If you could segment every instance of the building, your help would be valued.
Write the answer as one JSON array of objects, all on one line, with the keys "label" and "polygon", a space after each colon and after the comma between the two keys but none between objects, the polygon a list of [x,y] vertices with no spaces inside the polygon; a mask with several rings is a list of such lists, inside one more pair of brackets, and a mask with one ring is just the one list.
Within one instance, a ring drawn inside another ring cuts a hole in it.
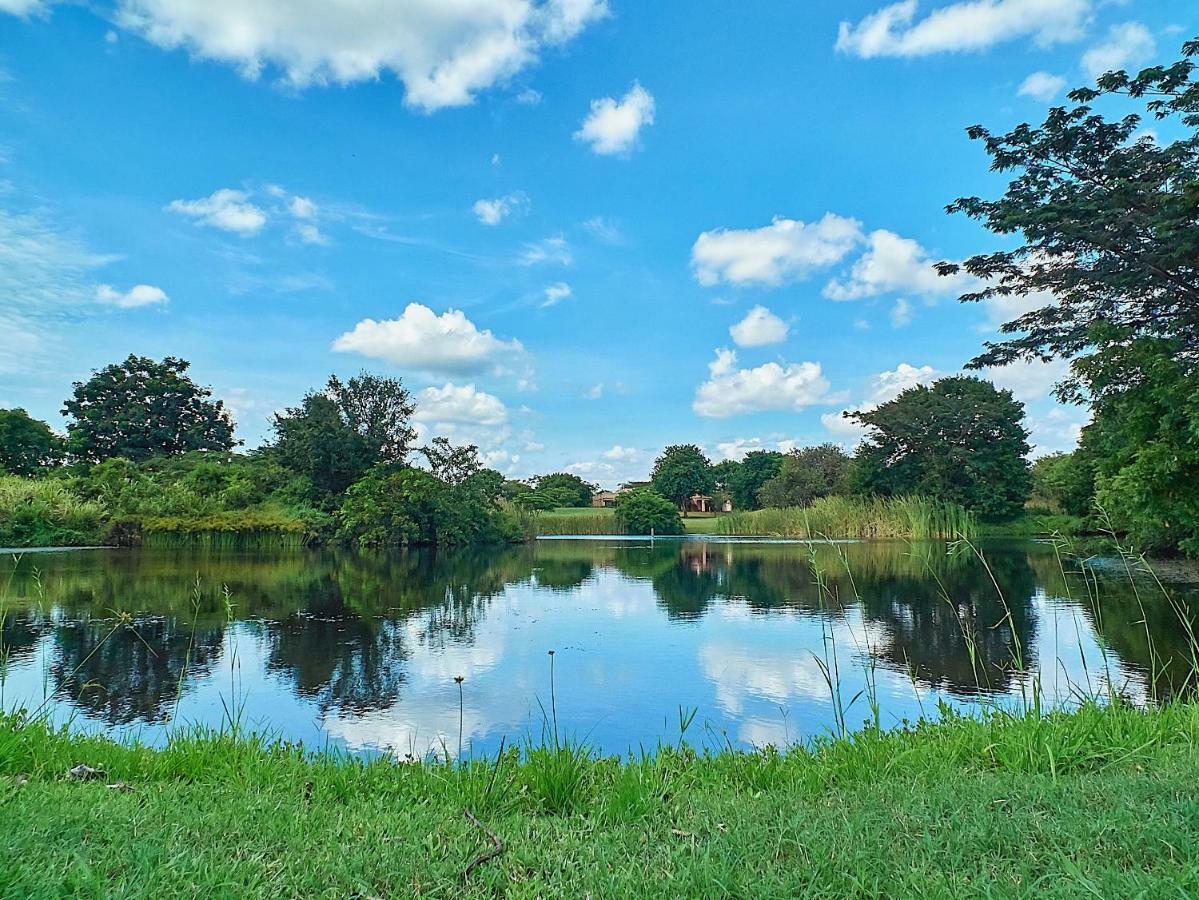
[{"label": "building", "polygon": [[599,491],[593,494],[592,501],[592,507],[597,508],[611,508],[616,505],[617,493],[610,491]]}]

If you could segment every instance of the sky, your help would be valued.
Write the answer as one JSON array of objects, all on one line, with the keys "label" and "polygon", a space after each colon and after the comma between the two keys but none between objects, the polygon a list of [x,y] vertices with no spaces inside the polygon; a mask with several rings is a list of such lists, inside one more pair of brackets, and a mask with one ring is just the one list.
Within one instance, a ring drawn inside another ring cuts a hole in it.
[{"label": "sky", "polygon": [[[1104,70],[1174,60],[1183,41],[1199,33],[1199,6],[1177,0],[885,0],[644,3],[614,0],[0,0],[0,407],[20,406],[58,428],[72,383],[131,354],[189,359],[193,378],[229,404],[247,448],[270,438],[270,416],[329,378],[369,371],[401,377],[417,398],[420,432],[478,444],[486,462],[513,478],[566,469],[607,487],[645,476],[662,446],[697,442],[716,460],[831,441],[853,448],[862,436],[840,414],[884,402],[906,387],[960,371],[1003,322],[1045,301],[1018,297],[998,307],[956,302],[970,282],[936,277],[931,264],[1011,245],[944,207],[960,195],[998,196],[1006,182],[964,130],[976,122],[995,130],[1033,121]],[[1064,364],[1021,364],[984,373],[1025,403],[1036,455],[1072,447],[1087,414],[1050,396]]]}]

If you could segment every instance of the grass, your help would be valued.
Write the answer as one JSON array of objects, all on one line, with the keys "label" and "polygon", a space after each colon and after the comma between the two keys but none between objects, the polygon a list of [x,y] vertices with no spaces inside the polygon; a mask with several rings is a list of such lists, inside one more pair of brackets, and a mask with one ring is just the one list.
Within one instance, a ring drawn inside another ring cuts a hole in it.
[{"label": "grass", "polygon": [[857,498],[834,496],[819,499],[807,507],[732,513],[717,520],[717,533],[732,536],[773,536],[803,539],[813,538],[910,539],[954,539],[973,536],[977,531],[977,523],[972,515],[957,505],[921,497],[885,498]]},{"label": "grass", "polygon": [[182,548],[226,549],[301,549],[314,541],[317,535],[309,523],[285,511],[270,509],[247,509],[214,513],[202,516],[156,517],[140,517],[135,521],[144,547],[165,549]]},{"label": "grass", "polygon": [[81,499],[62,481],[54,479],[27,479],[16,476],[0,475],[0,546],[22,547],[69,546],[102,543],[105,535],[106,510],[102,504]]},{"label": "grass", "polygon": [[560,509],[536,513],[533,520],[533,531],[536,536],[569,535],[604,535],[623,534],[625,530],[617,523],[613,509],[588,508]]},{"label": "grass", "polygon": [[[404,764],[307,755],[294,747],[210,733],[182,734],[161,751],[51,731],[42,724],[0,720],[0,897],[118,896],[129,897],[562,896],[1194,896],[1199,890],[1198,706],[1180,704],[1150,711],[1091,705],[1045,718],[997,713],[890,732],[874,730],[785,752],[699,753],[682,744],[636,759],[598,759],[570,743],[461,764]],[[105,773],[96,781],[71,781],[66,772],[82,763]],[[494,846],[485,829],[495,834],[503,851],[462,877],[466,869]]]}]

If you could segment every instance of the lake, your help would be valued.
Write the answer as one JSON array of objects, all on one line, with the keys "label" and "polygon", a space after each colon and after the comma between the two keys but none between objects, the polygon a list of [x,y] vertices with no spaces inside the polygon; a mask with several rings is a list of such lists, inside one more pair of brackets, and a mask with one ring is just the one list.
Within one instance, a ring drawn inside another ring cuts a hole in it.
[{"label": "lake", "polygon": [[942,543],[856,542],[821,544],[693,538],[679,539],[557,539],[489,550],[360,552],[328,550],[244,553],[99,549],[33,553],[0,561],[4,708],[36,710],[75,728],[161,744],[173,728],[197,724],[238,727],[355,753],[451,754],[493,752],[501,741],[539,740],[551,725],[605,753],[635,752],[678,740],[683,720],[688,742],[711,747],[781,745],[859,726],[876,714],[884,728],[936,714],[941,702],[965,709],[1042,697],[1057,704],[1112,690],[1139,702],[1170,695],[1186,682],[1191,660],[1186,626],[1199,608],[1199,586],[1188,569],[1170,574],[1163,591],[1151,578],[1128,575],[1119,559],[1096,559],[1081,569],[1043,541],[983,542],[979,553]]}]

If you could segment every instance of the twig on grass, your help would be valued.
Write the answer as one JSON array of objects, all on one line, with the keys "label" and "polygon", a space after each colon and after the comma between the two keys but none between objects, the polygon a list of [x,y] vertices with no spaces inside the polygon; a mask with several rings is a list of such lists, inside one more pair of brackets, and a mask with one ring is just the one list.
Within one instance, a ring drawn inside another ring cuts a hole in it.
[{"label": "twig on grass", "polygon": [[474,816],[469,809],[464,808],[463,812],[466,819],[473,825],[485,833],[494,846],[475,858],[464,870],[462,875],[463,881],[467,880],[474,869],[486,862],[500,855],[504,849],[504,845],[498,836]]}]

